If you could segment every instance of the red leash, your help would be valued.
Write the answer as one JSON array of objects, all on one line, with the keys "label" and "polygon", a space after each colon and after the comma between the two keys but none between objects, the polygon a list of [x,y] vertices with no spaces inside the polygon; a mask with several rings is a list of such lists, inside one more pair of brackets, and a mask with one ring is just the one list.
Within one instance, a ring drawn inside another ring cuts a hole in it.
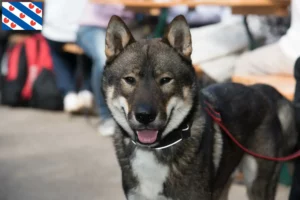
[{"label": "red leash", "polygon": [[294,159],[300,157],[300,150],[288,156],[284,157],[280,157],[276,158],[277,157],[272,157],[261,155],[250,150],[243,146],[230,132],[222,122],[220,113],[216,112],[209,103],[205,102],[206,106],[205,109],[210,116],[221,128],[234,143],[241,149],[248,154],[253,156],[257,158],[273,161],[282,162],[289,161]]}]

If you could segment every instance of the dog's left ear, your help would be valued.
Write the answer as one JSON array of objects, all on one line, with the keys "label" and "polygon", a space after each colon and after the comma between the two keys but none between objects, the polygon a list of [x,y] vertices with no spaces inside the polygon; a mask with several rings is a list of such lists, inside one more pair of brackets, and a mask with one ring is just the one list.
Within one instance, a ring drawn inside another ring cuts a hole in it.
[{"label": "dog's left ear", "polygon": [[163,41],[167,42],[169,44],[174,48],[183,56],[189,59],[191,55],[192,51],[192,43],[190,29],[188,24],[184,16],[182,15],[178,15],[180,16],[175,17],[168,27],[167,31],[164,36]]},{"label": "dog's left ear", "polygon": [[135,41],[131,33],[126,25],[123,21],[122,19],[115,15],[113,16],[112,16],[109,22],[106,33],[105,46],[105,52],[107,59],[107,60],[111,60],[117,56],[124,48]]}]

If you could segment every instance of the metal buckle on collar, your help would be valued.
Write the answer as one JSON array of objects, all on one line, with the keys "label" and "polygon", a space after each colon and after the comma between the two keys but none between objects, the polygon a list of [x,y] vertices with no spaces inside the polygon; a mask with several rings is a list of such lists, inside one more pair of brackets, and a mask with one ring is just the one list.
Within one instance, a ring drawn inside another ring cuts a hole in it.
[{"label": "metal buckle on collar", "polygon": [[186,128],[182,129],[182,131],[188,131],[190,127],[189,126],[187,123]]}]

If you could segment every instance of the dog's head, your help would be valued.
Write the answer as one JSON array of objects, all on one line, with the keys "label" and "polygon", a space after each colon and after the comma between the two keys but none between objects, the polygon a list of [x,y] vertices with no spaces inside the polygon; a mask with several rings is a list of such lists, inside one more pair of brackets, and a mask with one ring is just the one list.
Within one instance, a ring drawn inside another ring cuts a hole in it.
[{"label": "dog's head", "polygon": [[103,89],[109,109],[117,122],[127,133],[131,138],[140,144],[149,146],[154,145],[179,126],[190,112],[193,105],[196,94],[196,77],[195,72],[192,66],[190,57],[192,52],[191,36],[188,24],[183,16],[179,16],[174,19],[169,26],[165,35],[162,39],[155,39],[136,41],[123,21],[118,16],[113,16],[109,23],[106,34],[106,46],[105,51],[107,58],[107,63],[105,67],[103,78]]}]

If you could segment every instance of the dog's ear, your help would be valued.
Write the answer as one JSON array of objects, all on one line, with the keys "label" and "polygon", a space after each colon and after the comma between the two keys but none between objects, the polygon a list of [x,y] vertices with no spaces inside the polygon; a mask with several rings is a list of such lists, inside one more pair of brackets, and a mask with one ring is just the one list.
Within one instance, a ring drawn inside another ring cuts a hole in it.
[{"label": "dog's ear", "polygon": [[192,51],[192,43],[190,29],[188,24],[184,16],[182,15],[178,15],[180,16],[175,17],[168,27],[168,28],[164,36],[163,41],[166,42],[174,48],[182,55],[187,58],[190,59],[190,58]]},{"label": "dog's ear", "polygon": [[135,41],[131,33],[126,25],[123,21],[122,19],[117,16],[113,15],[115,16],[112,16],[109,22],[106,33],[105,46],[105,53],[107,57],[107,60],[110,60],[114,58],[128,45],[134,42]]}]

